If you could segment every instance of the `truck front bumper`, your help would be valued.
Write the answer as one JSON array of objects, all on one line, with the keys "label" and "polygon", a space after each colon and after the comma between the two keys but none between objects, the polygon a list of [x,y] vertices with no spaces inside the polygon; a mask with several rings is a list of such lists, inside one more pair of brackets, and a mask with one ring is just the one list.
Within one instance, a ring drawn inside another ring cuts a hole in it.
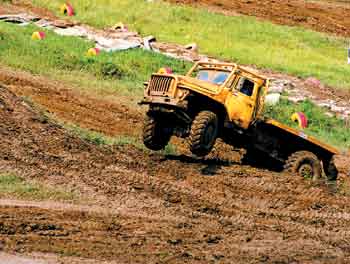
[{"label": "truck front bumper", "polygon": [[145,97],[142,101],[137,104],[142,105],[150,105],[150,108],[149,113],[151,113],[155,115],[162,115],[164,119],[169,120],[178,120],[185,124],[189,124],[193,121],[192,120],[188,114],[186,113],[187,107],[188,102],[187,101],[168,98],[166,97]]},{"label": "truck front bumper", "polygon": [[188,106],[188,102],[185,100],[179,100],[174,98],[164,97],[145,97],[137,104],[142,105],[154,105],[161,106],[161,105],[174,107],[179,108],[183,110],[186,110]]}]

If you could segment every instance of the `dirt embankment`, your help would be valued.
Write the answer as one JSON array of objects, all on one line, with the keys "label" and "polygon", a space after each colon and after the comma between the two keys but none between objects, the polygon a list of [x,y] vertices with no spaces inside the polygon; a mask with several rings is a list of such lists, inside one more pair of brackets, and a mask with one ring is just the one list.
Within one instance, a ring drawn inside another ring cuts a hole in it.
[{"label": "dirt embankment", "polygon": [[229,15],[235,15],[240,14],[252,16],[271,21],[278,24],[293,26],[300,26],[315,30],[316,31],[330,33],[348,37],[350,36],[350,3],[343,1],[312,1],[292,0],[286,1],[264,0],[259,1],[253,0],[252,1],[242,0],[233,1],[229,0],[168,0],[169,2],[187,4],[206,7],[215,12],[220,12]]},{"label": "dirt embankment", "polygon": [[140,128],[140,120],[142,120],[142,110],[132,109],[126,105],[130,102],[116,102],[113,96],[106,94],[104,99],[100,96],[80,92],[76,90],[69,89],[61,82],[49,80],[38,76],[34,76],[24,72],[15,71],[5,68],[0,67],[0,82],[6,85],[19,96],[26,98],[43,107],[44,110],[52,114],[61,120],[71,123],[80,125],[81,127],[104,133],[109,136],[120,135],[136,135]]},{"label": "dirt embankment", "polygon": [[[34,101],[48,107],[55,114],[60,115],[61,109],[50,105],[72,105],[69,111],[75,111],[79,118],[70,115],[66,118],[84,123],[84,109],[90,113],[92,105],[98,110],[103,100],[81,95],[79,103],[75,105],[74,91],[67,88],[57,87],[19,79],[3,78],[9,87],[0,87],[0,169],[17,172],[27,178],[34,178],[55,185],[69,186],[90,197],[92,204],[103,205],[102,211],[67,208],[57,209],[39,206],[13,206],[0,203],[0,245],[5,251],[26,252],[43,252],[84,257],[100,260],[117,260],[121,263],[167,262],[172,263],[225,263],[298,262],[311,263],[316,259],[321,263],[349,261],[350,219],[350,198],[332,193],[323,187],[314,186],[309,182],[291,176],[257,169],[231,162],[212,160],[200,160],[185,156],[167,156],[145,153],[132,147],[101,147],[80,139],[43,116],[38,111],[15,94],[30,96]],[[95,127],[102,122],[97,115],[88,115],[87,119],[96,120]],[[113,127],[105,133],[113,134],[121,132]],[[46,103],[49,97],[54,97],[58,102]],[[129,115],[124,115],[124,122],[129,122]],[[111,112],[125,111],[116,107]]]}]

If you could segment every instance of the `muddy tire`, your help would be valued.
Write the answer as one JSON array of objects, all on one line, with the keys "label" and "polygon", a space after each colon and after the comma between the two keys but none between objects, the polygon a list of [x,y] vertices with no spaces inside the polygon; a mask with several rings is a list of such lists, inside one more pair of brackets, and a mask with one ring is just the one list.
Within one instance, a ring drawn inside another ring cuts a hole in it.
[{"label": "muddy tire", "polygon": [[335,164],[333,157],[328,164],[327,168],[325,168],[325,172],[327,176],[328,180],[333,181],[337,180],[338,174],[338,170],[335,165]]},{"label": "muddy tire", "polygon": [[317,156],[311,152],[307,151],[300,151],[293,153],[287,160],[284,167],[285,171],[293,174],[297,174],[301,176],[301,177],[308,178],[314,180],[318,180],[322,178],[322,169],[321,164]]},{"label": "muddy tire", "polygon": [[143,134],[143,141],[145,146],[149,149],[156,151],[164,149],[165,147],[169,142],[171,135],[171,134],[167,128],[162,126],[162,121],[150,115],[147,115],[144,121]]},{"label": "muddy tire", "polygon": [[192,124],[189,139],[189,145],[190,151],[194,154],[198,156],[205,156],[210,153],[215,143],[218,133],[218,119],[216,114],[210,111],[200,111],[197,115],[193,121]]}]

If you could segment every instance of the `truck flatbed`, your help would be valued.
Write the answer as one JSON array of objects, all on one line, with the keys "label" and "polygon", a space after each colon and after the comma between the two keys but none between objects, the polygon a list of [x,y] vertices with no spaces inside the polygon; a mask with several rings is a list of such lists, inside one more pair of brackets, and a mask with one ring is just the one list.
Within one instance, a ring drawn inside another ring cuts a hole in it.
[{"label": "truck flatbed", "polygon": [[322,142],[316,138],[307,134],[301,130],[295,129],[281,123],[276,120],[272,119],[268,119],[264,121],[266,123],[279,128],[288,132],[289,133],[294,134],[294,135],[310,142],[315,145],[320,146],[318,147],[322,148],[335,155],[338,154],[340,154],[340,151],[334,147]]}]

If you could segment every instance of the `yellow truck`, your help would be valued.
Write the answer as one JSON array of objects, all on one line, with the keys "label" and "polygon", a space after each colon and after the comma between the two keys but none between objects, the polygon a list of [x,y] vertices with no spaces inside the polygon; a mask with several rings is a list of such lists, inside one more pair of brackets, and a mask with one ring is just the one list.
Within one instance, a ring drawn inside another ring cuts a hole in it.
[{"label": "yellow truck", "polygon": [[269,85],[269,79],[250,70],[233,63],[223,63],[197,62],[185,76],[170,74],[153,74],[150,79],[145,85],[144,97],[140,104],[149,105],[144,123],[143,136],[144,145],[151,150],[161,150],[166,146],[172,136],[187,138],[190,151],[197,156],[205,156],[211,152],[217,138],[221,138],[226,142],[238,148],[244,148],[257,160],[263,161],[268,165],[274,164],[278,168],[306,177],[318,179],[325,175],[331,180],[336,179],[338,173],[333,160],[334,155],[338,154],[338,150],[299,130],[287,126],[275,120],[264,117],[264,109],[265,99]]}]

